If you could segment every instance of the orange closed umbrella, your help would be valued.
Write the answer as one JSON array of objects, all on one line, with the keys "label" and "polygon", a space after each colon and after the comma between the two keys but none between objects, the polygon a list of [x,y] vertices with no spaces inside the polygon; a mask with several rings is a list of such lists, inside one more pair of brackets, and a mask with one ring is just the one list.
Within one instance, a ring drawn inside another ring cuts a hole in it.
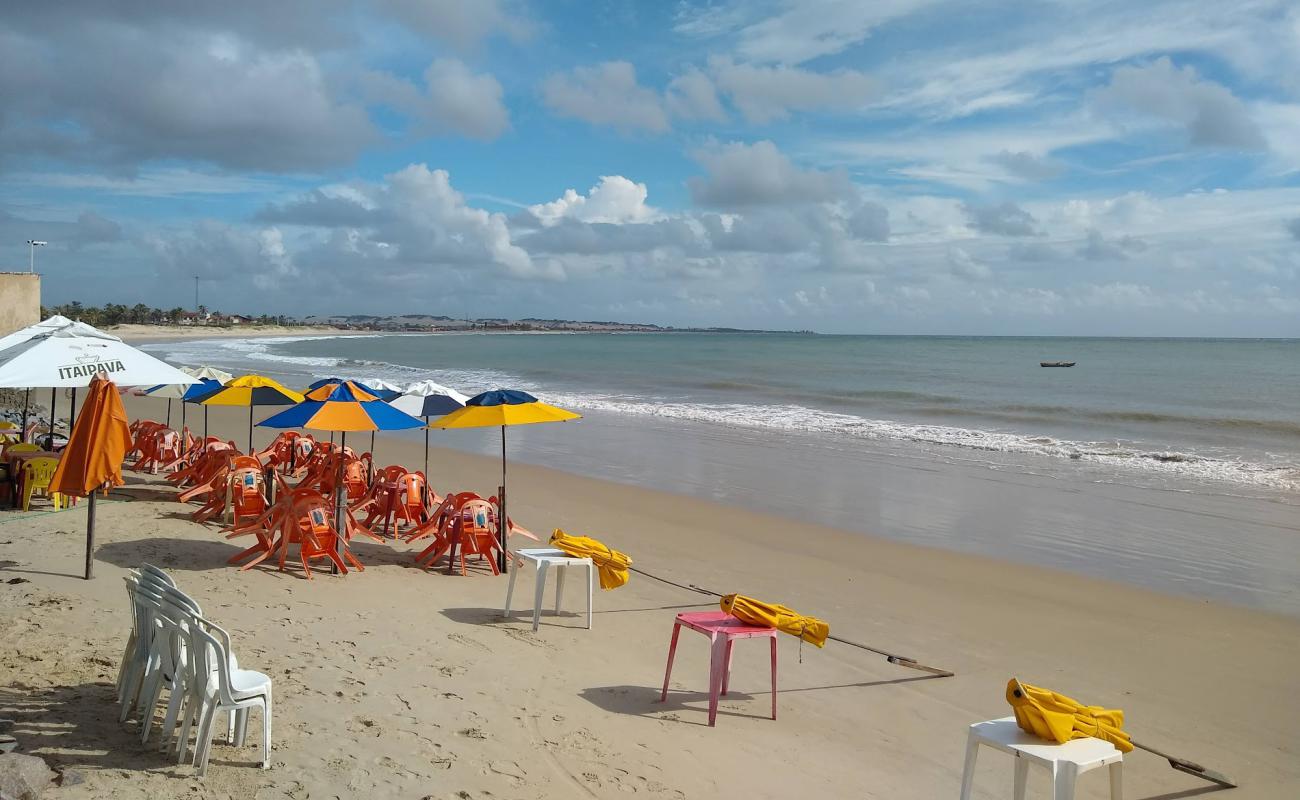
[{"label": "orange closed umbrella", "polygon": [[89,496],[85,580],[92,577],[95,508],[95,491],[106,484],[116,486],[122,484],[121,465],[130,445],[129,423],[116,386],[101,374],[93,379],[89,386],[87,399],[78,416],[51,482],[50,491],[72,496]]}]

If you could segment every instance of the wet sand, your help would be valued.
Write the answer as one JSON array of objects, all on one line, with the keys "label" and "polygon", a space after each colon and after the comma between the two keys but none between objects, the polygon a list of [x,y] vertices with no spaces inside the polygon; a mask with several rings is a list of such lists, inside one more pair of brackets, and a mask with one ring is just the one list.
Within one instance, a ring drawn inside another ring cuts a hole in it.
[{"label": "wet sand", "polygon": [[[66,797],[620,797],[631,790],[648,797],[953,797],[957,793],[967,724],[1010,713],[1001,693],[1011,675],[1097,703],[1123,707],[1134,735],[1228,773],[1244,785],[1228,797],[1291,798],[1300,780],[1293,721],[1300,710],[1300,620],[1208,600],[1194,600],[1066,572],[920,546],[538,467],[511,464],[511,516],[540,534],[555,527],[600,538],[632,555],[638,567],[677,581],[779,601],[830,621],[833,633],[954,670],[955,678],[930,679],[839,643],[820,649],[781,639],[779,720],[769,721],[765,648],[737,644],[732,695],[723,701],[717,729],[706,728],[707,649],[702,636],[683,634],[668,704],[657,703],[673,613],[712,606],[712,600],[635,575],[622,590],[597,593],[594,630],[583,630],[580,593],[570,585],[564,617],[545,616],[538,635],[524,618],[500,620],[506,580],[419,572],[408,567],[415,546],[358,544],[365,573],[313,579],[267,571],[238,572],[223,563],[238,547],[190,521],[158,477],[136,476],[117,494],[135,499],[101,505],[97,578],[79,581],[85,509],[20,518],[0,513],[0,586],[0,716],[15,718],[24,747],[88,772],[87,784],[60,792]],[[139,745],[136,727],[117,725],[111,685],[130,620],[119,575],[144,560],[164,566],[234,635],[240,662],[273,675],[276,694],[273,770],[255,770],[256,749],[215,746],[210,774],[201,781]],[[1137,752],[1125,761],[1127,798],[1194,797],[1205,784]],[[496,459],[436,449],[430,478],[437,489],[491,491],[500,478]],[[1010,790],[1011,761],[987,750],[981,755],[977,797],[1005,797]],[[377,463],[420,463],[419,444],[381,439]],[[246,419],[238,409],[216,409],[212,424],[241,443]],[[1092,772],[1081,780],[1079,798],[1106,797],[1105,776]],[[159,414],[162,403],[132,398],[129,407]],[[1045,776],[1031,772],[1030,794],[1046,793]],[[521,575],[518,597],[531,597],[533,574]]]}]

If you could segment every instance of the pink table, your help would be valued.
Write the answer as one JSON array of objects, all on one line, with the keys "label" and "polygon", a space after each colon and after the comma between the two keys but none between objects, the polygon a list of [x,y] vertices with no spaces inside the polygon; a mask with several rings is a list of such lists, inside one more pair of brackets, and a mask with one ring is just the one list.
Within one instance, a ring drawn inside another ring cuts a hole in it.
[{"label": "pink table", "polygon": [[714,727],[720,695],[728,694],[733,643],[736,639],[759,638],[769,638],[771,659],[771,686],[772,702],[771,719],[776,720],[777,690],[777,633],[776,628],[752,625],[721,611],[680,613],[676,616],[670,646],[661,700],[666,702],[672,668],[681,628],[686,627],[710,637],[711,646],[708,726]]}]

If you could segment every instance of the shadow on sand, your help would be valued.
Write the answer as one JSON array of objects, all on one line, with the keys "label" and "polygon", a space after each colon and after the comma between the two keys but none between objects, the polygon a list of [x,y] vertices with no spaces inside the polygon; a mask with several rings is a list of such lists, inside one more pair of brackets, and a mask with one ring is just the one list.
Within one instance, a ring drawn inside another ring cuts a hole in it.
[{"label": "shadow on sand", "polygon": [[[0,689],[0,717],[14,720],[10,732],[19,741],[19,751],[44,758],[53,769],[147,771],[182,777],[194,777],[190,765],[177,766],[174,753],[160,752],[156,728],[149,744],[141,744],[139,723],[122,724],[118,722],[119,708],[111,675],[97,682],[74,685],[37,688],[20,684]],[[219,739],[214,743],[211,764],[249,765],[249,758],[241,758],[241,752],[224,747]]]},{"label": "shadow on sand", "polygon": [[[620,714],[670,720],[707,727],[708,693],[704,692],[670,689],[666,701],[660,703],[661,689],[657,687],[622,685],[584,689],[580,694],[582,698],[608,712]],[[717,715],[745,718],[769,719],[764,712],[744,713],[727,709],[720,704]],[[733,690],[721,699],[721,703],[736,701],[753,701],[755,696]],[[687,716],[682,716],[680,712],[686,712]]]},{"label": "shadow on sand", "polygon": [[134,568],[145,562],[164,567],[174,567],[189,570],[205,570],[228,569],[227,559],[245,548],[220,541],[157,537],[151,537],[136,540],[105,543],[96,549],[96,558],[124,568]]}]

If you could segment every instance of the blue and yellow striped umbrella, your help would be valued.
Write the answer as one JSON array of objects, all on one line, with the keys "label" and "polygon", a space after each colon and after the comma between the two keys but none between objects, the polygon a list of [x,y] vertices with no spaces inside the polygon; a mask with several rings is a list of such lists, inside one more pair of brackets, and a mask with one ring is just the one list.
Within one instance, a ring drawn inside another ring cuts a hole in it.
[{"label": "blue and yellow striped umbrella", "polygon": [[422,427],[424,422],[392,407],[353,382],[347,381],[340,383],[323,385],[309,392],[304,401],[257,424],[260,427],[288,429],[293,428],[343,432],[411,429]]}]

